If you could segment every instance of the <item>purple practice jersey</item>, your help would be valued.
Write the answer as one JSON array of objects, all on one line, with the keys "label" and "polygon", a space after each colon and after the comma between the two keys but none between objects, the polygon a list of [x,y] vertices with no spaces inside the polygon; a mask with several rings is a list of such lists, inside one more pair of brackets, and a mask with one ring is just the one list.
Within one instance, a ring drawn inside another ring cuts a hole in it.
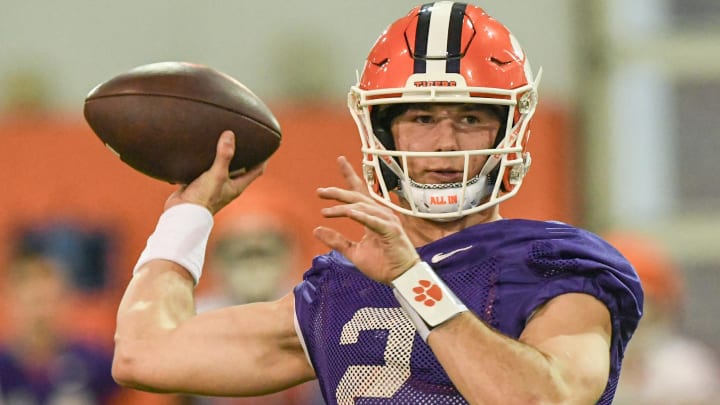
[{"label": "purple practice jersey", "polygon": [[[602,301],[610,311],[613,329],[610,353],[610,372],[606,389],[598,403],[609,404],[612,400],[618,380],[623,353],[641,317],[643,295],[638,277],[631,265],[613,248],[594,234],[562,223],[506,219],[471,227],[419,248],[418,252],[471,311],[488,325],[517,340],[532,313],[550,299],[564,293],[586,293]],[[297,322],[325,399],[330,404],[466,404],[427,344],[422,340],[396,300],[390,287],[367,278],[339,253],[333,252],[315,258],[312,268],[305,273],[303,282],[294,289]]]},{"label": "purple practice jersey", "polygon": [[73,342],[60,347],[55,357],[42,364],[23,364],[8,350],[0,347],[0,404],[12,405],[17,404],[50,405],[56,404],[95,405],[108,404],[119,389],[111,374],[112,352],[91,344]]}]

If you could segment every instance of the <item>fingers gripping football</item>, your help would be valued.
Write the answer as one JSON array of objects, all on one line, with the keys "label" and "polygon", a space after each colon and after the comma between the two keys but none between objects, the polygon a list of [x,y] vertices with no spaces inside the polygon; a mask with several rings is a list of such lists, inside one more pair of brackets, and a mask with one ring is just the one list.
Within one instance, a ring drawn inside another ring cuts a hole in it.
[{"label": "fingers gripping football", "polygon": [[235,152],[235,137],[232,131],[224,131],[218,139],[215,158],[211,167],[188,185],[182,186],[178,191],[171,195],[166,204],[166,209],[180,203],[191,203],[205,206],[213,215],[238,196],[254,180],[264,172],[266,162],[244,173],[236,173],[236,177],[231,177],[229,173],[229,166]]}]

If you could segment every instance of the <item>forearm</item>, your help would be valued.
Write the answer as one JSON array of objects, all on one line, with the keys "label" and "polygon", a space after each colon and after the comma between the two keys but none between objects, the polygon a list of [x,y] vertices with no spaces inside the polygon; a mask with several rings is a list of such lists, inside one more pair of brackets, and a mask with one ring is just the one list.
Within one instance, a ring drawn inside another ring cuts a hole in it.
[{"label": "forearm", "polygon": [[[396,297],[415,325],[419,334],[430,346],[460,392],[472,403],[560,403],[566,392],[563,382],[549,358],[536,349],[509,338],[491,329],[469,311],[427,263],[419,262],[392,281]],[[435,300],[434,305],[427,305],[425,301],[415,299],[419,291],[429,291],[435,289],[432,294]]]},{"label": "forearm", "polygon": [[[489,327],[471,312],[426,262],[418,262],[392,281],[393,291],[420,335],[430,346],[457,388],[472,403],[554,403],[595,403],[606,386],[609,372],[609,352],[611,329],[609,312],[603,303],[586,294],[564,294],[550,300],[538,308],[518,339],[513,339]],[[421,300],[416,298],[424,293],[428,295]],[[430,306],[426,297],[432,297]]]},{"label": "forearm", "polygon": [[506,336],[490,328],[469,312],[465,312],[433,330],[428,339],[428,343],[455,385],[471,404],[496,403],[514,404],[557,403],[570,403],[579,398],[571,398],[572,391],[566,380],[567,376],[559,362],[535,348]]},{"label": "forearm", "polygon": [[277,301],[256,303],[224,308],[195,315],[193,299],[193,281],[183,268],[171,262],[155,260],[149,263],[150,267],[139,271],[132,280],[121,302],[118,313],[113,376],[120,384],[143,390],[159,392],[179,392],[202,395],[254,396],[282,390],[313,378],[314,374],[293,327],[294,298],[291,293]]},{"label": "forearm", "polygon": [[[144,378],[143,373],[162,363],[163,348],[157,345],[170,339],[170,334],[184,321],[195,314],[193,291],[194,283],[187,271],[177,264],[166,260],[153,260],[141,268],[133,278],[128,286],[118,309],[115,339],[115,352],[113,366],[113,375],[120,383],[137,387]],[[148,363],[155,358],[155,365]]]},{"label": "forearm", "polygon": [[194,204],[184,203],[168,207],[160,217],[154,232],[150,237],[133,270],[133,277],[118,308],[115,351],[113,374],[119,382],[137,387],[140,381],[152,381],[152,376],[165,374],[147,371],[166,366],[164,362],[173,350],[167,348],[173,332],[182,322],[195,315],[193,287],[200,280],[207,240],[213,224],[213,217],[206,207]]}]

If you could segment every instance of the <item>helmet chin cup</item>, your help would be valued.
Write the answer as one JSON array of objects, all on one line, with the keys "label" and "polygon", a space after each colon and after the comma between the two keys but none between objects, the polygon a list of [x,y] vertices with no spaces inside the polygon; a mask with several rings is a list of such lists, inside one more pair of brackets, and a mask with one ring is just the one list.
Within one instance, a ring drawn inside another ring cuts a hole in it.
[{"label": "helmet chin cup", "polygon": [[[463,216],[463,212],[478,206],[482,200],[490,194],[493,186],[486,176],[479,175],[466,182],[439,184],[420,184],[406,177],[401,183],[401,187],[396,191],[402,198],[408,202],[412,209],[420,213],[431,214],[427,218],[441,222],[453,220]],[[451,216],[431,216],[434,214],[456,214]]]}]

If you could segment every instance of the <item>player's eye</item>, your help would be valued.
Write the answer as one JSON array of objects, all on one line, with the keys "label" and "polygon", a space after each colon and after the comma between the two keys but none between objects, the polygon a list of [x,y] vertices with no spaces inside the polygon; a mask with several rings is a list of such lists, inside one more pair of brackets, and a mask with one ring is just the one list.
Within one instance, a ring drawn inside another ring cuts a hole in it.
[{"label": "player's eye", "polygon": [[414,122],[422,124],[430,124],[434,122],[435,120],[433,116],[431,114],[427,113],[422,113],[414,115],[413,123]]},{"label": "player's eye", "polygon": [[478,117],[474,115],[466,115],[461,118],[460,122],[463,124],[468,125],[475,125],[481,123],[481,119]]},{"label": "player's eye", "polygon": [[435,119],[431,113],[423,110],[409,110],[401,116],[401,120],[410,123],[421,124],[425,125],[426,124],[431,124],[435,122]]}]

